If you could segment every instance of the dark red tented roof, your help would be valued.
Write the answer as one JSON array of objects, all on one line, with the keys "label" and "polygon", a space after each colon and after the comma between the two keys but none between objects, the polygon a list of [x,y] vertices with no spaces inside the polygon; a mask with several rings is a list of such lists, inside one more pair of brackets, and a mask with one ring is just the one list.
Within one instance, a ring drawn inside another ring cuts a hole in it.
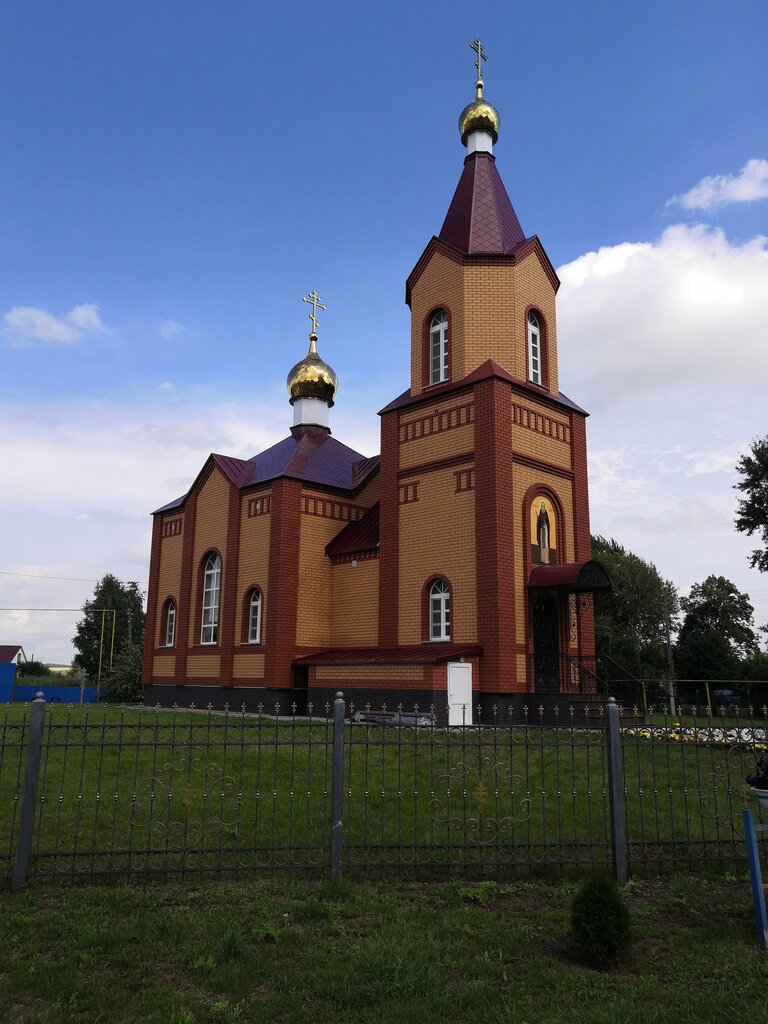
[{"label": "dark red tented roof", "polygon": [[347,524],[325,548],[326,555],[331,556],[349,555],[377,550],[379,545],[379,503],[377,502],[360,520]]},{"label": "dark red tented roof", "polygon": [[591,592],[612,590],[611,580],[603,566],[594,560],[547,566],[534,566],[531,570],[528,582],[528,587],[545,588],[555,588],[571,592]]},{"label": "dark red tented roof", "polygon": [[439,235],[440,240],[464,253],[510,253],[526,239],[495,164],[495,158],[489,153],[473,153],[465,159],[464,168]]},{"label": "dark red tented roof", "polygon": [[[367,458],[335,439],[325,430],[296,428],[290,436],[248,460],[214,454],[210,456],[216,464],[237,487],[245,488],[281,477],[286,477],[343,490],[354,491],[379,465],[379,456]],[[185,495],[155,511],[164,513],[182,505],[185,500]]]},{"label": "dark red tented roof", "polygon": [[483,646],[436,643],[417,646],[394,648],[358,648],[329,650],[320,652],[293,660],[293,665],[343,665],[420,664],[436,664],[465,657],[474,657],[482,654]]}]

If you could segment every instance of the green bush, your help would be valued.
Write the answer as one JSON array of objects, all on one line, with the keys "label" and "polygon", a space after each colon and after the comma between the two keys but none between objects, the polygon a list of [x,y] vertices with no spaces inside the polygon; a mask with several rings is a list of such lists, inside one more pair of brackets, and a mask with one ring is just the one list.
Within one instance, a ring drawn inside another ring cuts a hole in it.
[{"label": "green bush", "polygon": [[584,882],[577,893],[572,906],[571,921],[573,939],[596,966],[603,968],[613,965],[629,944],[630,938],[629,912],[613,877],[603,870],[593,875]]}]

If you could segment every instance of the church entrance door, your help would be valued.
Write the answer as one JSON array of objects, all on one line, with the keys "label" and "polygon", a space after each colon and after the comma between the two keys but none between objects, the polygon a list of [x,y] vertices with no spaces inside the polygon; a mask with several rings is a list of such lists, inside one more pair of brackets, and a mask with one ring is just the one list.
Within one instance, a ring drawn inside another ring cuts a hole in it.
[{"label": "church entrance door", "polygon": [[447,686],[448,692],[449,726],[472,725],[472,664],[461,662],[448,662],[447,667]]},{"label": "church entrance door", "polygon": [[557,601],[554,595],[542,589],[536,593],[531,602],[531,623],[534,652],[534,688],[536,692],[547,693],[560,693],[559,621]]}]

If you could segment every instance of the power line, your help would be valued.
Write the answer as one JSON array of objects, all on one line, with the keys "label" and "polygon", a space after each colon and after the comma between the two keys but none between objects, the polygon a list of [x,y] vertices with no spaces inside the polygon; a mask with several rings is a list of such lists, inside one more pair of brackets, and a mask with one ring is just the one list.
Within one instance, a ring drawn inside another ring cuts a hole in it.
[{"label": "power line", "polygon": [[0,574],[17,577],[64,581],[97,583],[99,580],[92,579],[52,576],[4,571],[0,570]]}]

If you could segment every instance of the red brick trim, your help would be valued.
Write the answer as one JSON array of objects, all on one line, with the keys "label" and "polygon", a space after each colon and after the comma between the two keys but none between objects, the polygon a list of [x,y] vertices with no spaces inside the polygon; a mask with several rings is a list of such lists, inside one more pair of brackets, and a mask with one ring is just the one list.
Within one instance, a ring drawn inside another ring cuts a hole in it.
[{"label": "red brick trim", "polygon": [[466,453],[442,459],[438,459],[400,470],[398,474],[398,479],[403,480],[414,475],[420,475],[423,473],[433,472],[474,461],[475,456],[473,450]]},{"label": "red brick trim", "polygon": [[253,497],[247,499],[247,515],[249,518],[267,514],[271,511],[271,497],[269,493],[265,495]]},{"label": "red brick trim", "polygon": [[569,426],[539,412],[517,403],[513,400],[513,422],[524,429],[547,436],[566,445],[570,443],[571,431]]},{"label": "red brick trim", "polygon": [[557,476],[569,481],[573,480],[574,474],[571,470],[567,470],[555,465],[539,460],[517,453],[515,453],[512,460],[515,464],[524,465],[535,470]]},{"label": "red brick trim", "polygon": [[410,420],[400,426],[400,440],[403,444],[474,423],[474,402],[468,402],[459,406],[454,406],[446,410],[436,410],[417,419]]},{"label": "red brick trim", "polygon": [[455,493],[459,493],[469,491],[475,489],[475,469],[459,470],[454,472],[455,482]]},{"label": "red brick trim", "polygon": [[378,645],[393,647],[398,645],[399,564],[399,502],[398,479],[399,457],[399,414],[395,410],[381,415],[381,456],[380,513],[379,580],[379,618]]},{"label": "red brick trim", "polygon": [[270,598],[270,629],[263,647],[265,651],[265,683],[271,687],[285,687],[293,685],[291,665],[296,653],[297,610],[300,573],[301,506],[302,486],[301,481],[280,477],[274,483],[272,491],[272,518],[270,531],[267,591]]},{"label": "red brick trim", "polygon": [[355,522],[360,520],[369,509],[365,506],[352,504],[337,500],[320,498],[310,495],[302,495],[302,514],[338,520],[344,522]]},{"label": "red brick trim", "polygon": [[156,641],[156,627],[158,612],[158,581],[160,566],[160,557],[162,534],[162,519],[158,516],[154,516],[153,521],[147,603],[147,610],[145,626],[142,672],[142,678],[145,685],[152,683],[153,659]]},{"label": "red brick trim", "polygon": [[419,487],[419,481],[414,481],[409,483],[399,484],[399,505],[415,503],[419,501],[418,489]]},{"label": "red brick trim", "polygon": [[[331,565],[365,560],[378,559],[379,555],[378,550],[363,550],[359,552],[350,552],[338,555],[334,555],[330,556]],[[375,644],[371,646],[377,646]]]},{"label": "red brick trim", "polygon": [[183,516],[178,516],[171,519],[163,519],[162,532],[163,538],[180,535],[182,533],[183,523]]},{"label": "red brick trim", "polygon": [[[156,649],[175,650],[177,645],[179,626],[178,612],[179,612],[178,601],[174,594],[168,594],[160,605],[159,630],[156,636]],[[165,638],[167,634],[167,619],[170,602],[174,602],[176,611],[176,616],[174,626],[174,644],[169,648],[165,643]]]},{"label": "red brick trim", "polygon": [[240,542],[240,529],[242,517],[242,505],[239,488],[230,482],[227,527],[227,547],[228,559],[231,563],[228,571],[223,575],[220,605],[219,639],[222,651],[220,678],[221,685],[231,685],[233,680],[234,649],[235,645],[236,609],[238,578],[238,561]]},{"label": "red brick trim", "polygon": [[181,578],[179,588],[179,628],[177,642],[178,651],[175,675],[175,682],[181,684],[186,683],[186,669],[189,640],[190,617],[194,599],[192,590],[196,576],[195,567],[193,563],[196,522],[197,492],[188,495],[185,511],[187,522],[183,537]]},{"label": "red brick trim", "polygon": [[[571,417],[572,444],[571,448],[572,464],[574,472],[572,487],[574,515],[575,560],[591,559],[591,548],[586,439],[586,418],[574,412]],[[594,636],[594,609],[592,600],[590,595],[588,600],[584,602],[580,601],[578,606],[579,630],[578,652],[581,657],[592,657],[595,651]]]},{"label": "red brick trim", "polygon": [[512,423],[512,410],[507,383],[492,378],[477,384],[475,388],[476,419],[475,434],[475,551],[476,558],[478,643],[483,645],[482,672],[482,689],[513,688],[515,676],[514,638],[515,630],[514,517]]}]

